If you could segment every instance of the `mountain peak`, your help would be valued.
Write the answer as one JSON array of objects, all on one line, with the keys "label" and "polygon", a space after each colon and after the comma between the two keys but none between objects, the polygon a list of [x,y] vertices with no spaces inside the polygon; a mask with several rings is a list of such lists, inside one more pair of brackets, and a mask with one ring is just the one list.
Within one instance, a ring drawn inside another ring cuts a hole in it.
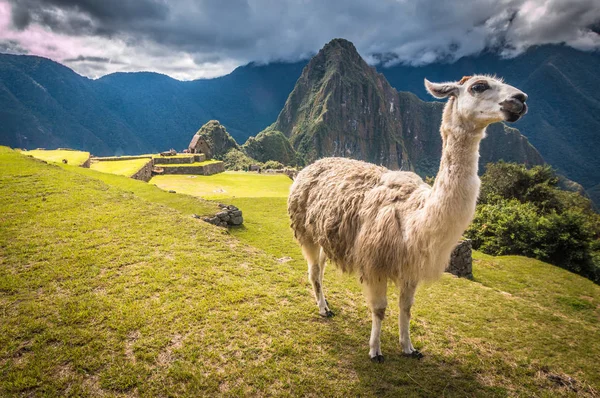
[{"label": "mountain peak", "polygon": [[362,63],[366,64],[356,49],[353,43],[345,39],[340,38],[336,38],[327,43],[309,63],[318,64],[322,63],[327,64],[331,63],[332,61],[336,64],[343,62],[355,63],[362,66]]},{"label": "mountain peak", "polygon": [[353,43],[345,39],[341,38],[334,38],[323,47],[321,51],[327,52],[332,51],[337,49],[341,49],[349,51],[357,52],[357,51]]}]

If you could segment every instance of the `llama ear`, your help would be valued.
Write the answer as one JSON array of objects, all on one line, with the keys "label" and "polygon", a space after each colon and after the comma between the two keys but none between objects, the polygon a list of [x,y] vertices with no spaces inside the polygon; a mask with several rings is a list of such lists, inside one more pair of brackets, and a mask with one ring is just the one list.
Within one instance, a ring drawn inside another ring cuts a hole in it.
[{"label": "llama ear", "polygon": [[459,89],[458,84],[449,82],[450,83],[433,83],[425,79],[425,86],[428,92],[434,97],[439,99],[444,98],[451,96],[457,96]]}]

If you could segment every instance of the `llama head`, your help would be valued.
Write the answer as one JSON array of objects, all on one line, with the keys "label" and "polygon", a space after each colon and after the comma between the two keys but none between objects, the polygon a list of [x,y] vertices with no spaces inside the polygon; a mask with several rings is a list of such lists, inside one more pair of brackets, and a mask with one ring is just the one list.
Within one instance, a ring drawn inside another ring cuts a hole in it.
[{"label": "llama head", "polygon": [[525,93],[495,77],[480,75],[463,77],[459,82],[433,83],[425,79],[425,87],[430,94],[437,98],[450,98],[449,102],[453,100],[452,111],[458,113],[459,119],[468,120],[479,126],[486,126],[492,123],[504,121],[515,122],[528,111],[525,103],[528,97]]}]

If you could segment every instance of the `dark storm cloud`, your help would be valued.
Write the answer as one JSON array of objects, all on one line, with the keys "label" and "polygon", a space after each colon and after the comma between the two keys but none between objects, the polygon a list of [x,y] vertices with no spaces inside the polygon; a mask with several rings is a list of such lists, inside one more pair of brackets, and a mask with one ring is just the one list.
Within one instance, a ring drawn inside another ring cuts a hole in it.
[{"label": "dark storm cloud", "polygon": [[122,62],[111,60],[110,58],[93,56],[87,56],[79,55],[78,57],[74,58],[68,58],[63,60],[63,62],[69,63],[78,62],[86,62],[101,63],[105,63],[122,64]]},{"label": "dark storm cloud", "polygon": [[313,54],[333,37],[349,38],[370,62],[424,64],[437,61],[450,61],[490,48],[506,56],[516,55],[532,45],[550,43],[564,43],[585,50],[600,48],[600,0],[423,0],[418,2],[409,0],[182,0],[176,2],[163,0],[10,0],[12,5],[12,24],[22,30],[37,23],[55,32],[74,36],[99,37],[121,42],[152,59],[167,54],[187,54],[196,66],[226,62],[244,63],[249,61],[296,60]]},{"label": "dark storm cloud", "polygon": [[[76,31],[77,27],[68,26],[70,22],[84,16],[97,23],[101,32],[121,31],[129,22],[150,19],[160,19],[165,18],[168,12],[168,8],[165,2],[156,0],[31,0],[11,0],[13,7],[13,22],[16,27],[22,29],[33,21],[38,21],[44,23],[52,29],[63,31]],[[83,32],[87,34],[87,27],[83,26]]]},{"label": "dark storm cloud", "polygon": [[13,54],[28,54],[29,51],[21,46],[19,43],[13,40],[9,40],[1,41],[0,39],[0,53]]}]

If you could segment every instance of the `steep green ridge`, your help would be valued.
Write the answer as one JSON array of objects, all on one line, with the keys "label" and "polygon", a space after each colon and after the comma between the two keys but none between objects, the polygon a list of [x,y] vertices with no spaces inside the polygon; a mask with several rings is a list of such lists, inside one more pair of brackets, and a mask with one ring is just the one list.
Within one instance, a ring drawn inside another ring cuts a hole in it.
[{"label": "steep green ridge", "polygon": [[274,160],[280,162],[285,165],[295,166],[297,163],[297,156],[288,139],[280,131],[274,130],[264,130],[255,137],[250,137],[242,147],[245,153],[249,156],[261,162],[266,162],[270,160]]},{"label": "steep green ridge", "polygon": [[213,158],[221,159],[229,151],[233,149],[240,150],[240,147],[227,131],[225,127],[217,120],[211,120],[205,124],[197,131],[196,135],[204,139],[210,147],[210,153],[206,155],[210,158],[215,157]]},{"label": "steep green ridge", "polygon": [[342,39],[335,39],[326,45],[309,63],[304,70],[273,127],[286,135],[296,150],[306,157],[306,161],[311,162],[323,156],[338,156],[351,157],[385,165],[393,169],[412,169],[412,165],[404,146],[402,138],[402,127],[399,121],[398,94],[375,70],[367,65],[350,42]]},{"label": "steep green ridge", "polygon": [[[272,129],[283,131],[290,140],[294,148],[310,162],[325,156],[341,156],[370,161],[394,169],[414,170],[421,175],[436,175],[441,153],[441,138],[439,132],[443,104],[423,102],[411,93],[397,91],[387,82],[386,78],[367,65],[350,42],[342,39],[335,39],[326,45],[307,65]],[[515,129],[499,123],[488,128],[489,138],[482,143],[480,165],[500,160],[513,161],[530,165],[543,164],[543,159],[531,144]]]}]

